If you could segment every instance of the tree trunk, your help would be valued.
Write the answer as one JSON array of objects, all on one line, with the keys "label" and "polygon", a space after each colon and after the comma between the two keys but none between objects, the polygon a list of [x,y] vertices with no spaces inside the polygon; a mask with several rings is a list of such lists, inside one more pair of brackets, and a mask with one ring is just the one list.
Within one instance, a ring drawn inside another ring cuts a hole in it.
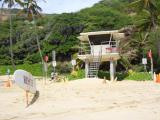
[{"label": "tree trunk", "polygon": [[15,71],[16,69],[16,67],[14,61],[13,47],[12,33],[12,21],[11,8],[9,8],[9,21],[10,27],[10,31],[9,35],[10,35],[9,39],[10,43],[10,51],[11,63]]},{"label": "tree trunk", "polygon": [[153,12],[150,10],[151,20],[153,27],[154,32],[157,28],[156,19],[156,18]]},{"label": "tree trunk", "polygon": [[34,23],[34,27],[36,35],[36,40],[38,49],[40,56],[42,65],[42,69],[43,75],[44,77],[44,64],[45,66],[44,62],[41,49],[38,35],[36,26],[36,22],[32,9],[31,11],[32,16]]}]

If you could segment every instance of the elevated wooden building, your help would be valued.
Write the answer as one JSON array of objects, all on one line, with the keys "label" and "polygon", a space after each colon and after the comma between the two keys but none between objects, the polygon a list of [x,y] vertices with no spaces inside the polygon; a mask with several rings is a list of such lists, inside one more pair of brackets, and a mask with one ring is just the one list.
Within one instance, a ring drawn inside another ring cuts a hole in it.
[{"label": "elevated wooden building", "polygon": [[101,31],[93,32],[81,33],[79,37],[78,38],[80,41],[80,48],[78,58],[84,61],[85,63],[85,76],[90,78],[91,77],[97,77],[98,72],[100,64],[105,61],[110,61],[110,76],[111,80],[114,80],[116,78],[114,77],[115,71],[115,65],[117,60],[120,59],[119,50],[119,44],[120,40],[125,39],[125,34],[121,32],[118,30],[114,30],[112,31]]}]

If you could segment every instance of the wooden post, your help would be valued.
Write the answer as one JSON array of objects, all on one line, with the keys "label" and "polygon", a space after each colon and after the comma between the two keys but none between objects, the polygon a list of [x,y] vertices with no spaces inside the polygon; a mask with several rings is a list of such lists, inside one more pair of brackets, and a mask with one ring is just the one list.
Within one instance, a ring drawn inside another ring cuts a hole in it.
[{"label": "wooden post", "polygon": [[111,60],[110,63],[110,80],[113,81],[114,81],[114,76],[115,78],[114,74],[115,76],[115,64],[113,60]]},{"label": "wooden post", "polygon": [[47,77],[47,73],[48,69],[47,62],[45,62],[44,65],[45,77],[44,83],[46,86]]},{"label": "wooden post", "polygon": [[89,68],[89,62],[86,58],[85,63],[85,78],[88,78]]},{"label": "wooden post", "polygon": [[154,71],[154,77],[153,81],[156,82],[156,73]]},{"label": "wooden post", "polygon": [[106,77],[104,77],[103,82],[103,84],[106,84]]},{"label": "wooden post", "polygon": [[75,66],[74,64],[72,69],[73,69],[74,72],[75,70]]}]

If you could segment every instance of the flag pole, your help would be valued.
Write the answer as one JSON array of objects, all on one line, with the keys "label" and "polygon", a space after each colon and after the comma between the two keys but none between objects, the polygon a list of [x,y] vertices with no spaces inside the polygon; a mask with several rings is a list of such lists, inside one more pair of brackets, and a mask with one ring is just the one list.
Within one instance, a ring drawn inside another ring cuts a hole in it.
[{"label": "flag pole", "polygon": [[152,80],[154,78],[153,67],[153,58],[151,56],[151,72]]},{"label": "flag pole", "polygon": [[150,51],[148,53],[148,57],[150,58],[151,64],[151,76],[153,80],[154,78],[154,74],[153,61],[152,52],[150,48]]}]

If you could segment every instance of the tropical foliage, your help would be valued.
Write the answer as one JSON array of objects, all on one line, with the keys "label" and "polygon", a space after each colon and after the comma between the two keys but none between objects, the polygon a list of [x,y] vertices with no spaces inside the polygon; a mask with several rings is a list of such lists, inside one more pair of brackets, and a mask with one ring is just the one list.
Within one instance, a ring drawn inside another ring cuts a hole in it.
[{"label": "tropical foliage", "polygon": [[[38,18],[40,16],[41,8],[37,4],[35,0],[25,0],[23,4],[19,3],[25,9],[17,11],[17,15],[12,15],[13,23],[12,21],[13,30],[12,37],[13,45],[13,49],[14,59],[16,64],[30,63],[37,63],[41,62],[42,57],[40,57],[38,51],[42,49],[42,56],[49,55],[50,62],[52,58],[52,50],[55,50],[57,53],[57,61],[70,61],[73,55],[78,52],[79,42],[77,36],[82,32],[94,31],[105,30],[111,30],[125,28],[126,34],[130,35],[129,39],[120,42],[121,58],[122,58],[118,63],[120,70],[127,70],[132,68],[136,65],[141,65],[141,61],[142,57],[146,57],[147,51],[150,49],[152,49],[155,60],[153,64],[158,65],[159,61],[158,53],[158,49],[160,49],[159,38],[158,34],[159,32],[159,26],[160,0],[103,0],[99,3],[90,8],[87,8],[75,13],[66,13],[60,14],[42,15]],[[11,64],[9,52],[9,25],[8,21],[1,21],[0,24],[0,42],[0,64]],[[28,16],[27,19],[24,15],[24,12]],[[36,20],[36,26],[35,26],[34,16]],[[37,34],[38,35],[38,43],[37,41]],[[39,43],[39,48],[36,44]]]}]

